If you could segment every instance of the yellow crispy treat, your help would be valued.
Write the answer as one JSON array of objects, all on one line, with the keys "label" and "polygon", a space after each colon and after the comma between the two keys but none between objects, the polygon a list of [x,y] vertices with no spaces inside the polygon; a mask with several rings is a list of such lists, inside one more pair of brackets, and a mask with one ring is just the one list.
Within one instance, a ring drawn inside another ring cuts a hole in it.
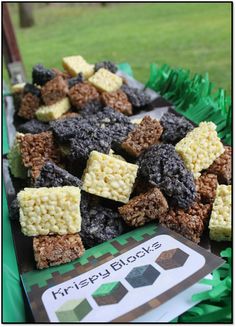
[{"label": "yellow crispy treat", "polygon": [[11,86],[12,93],[17,93],[22,92],[26,83],[17,83],[19,84],[15,84]]},{"label": "yellow crispy treat", "polygon": [[70,109],[70,103],[68,98],[67,97],[61,100],[56,103],[49,106],[43,106],[39,108],[36,112],[36,116],[38,120],[45,121],[45,122],[57,119],[60,117]]},{"label": "yellow crispy treat", "polygon": [[20,138],[25,135],[17,132],[16,135],[14,142],[7,156],[10,170],[13,176],[17,178],[23,178],[23,179],[27,177],[27,170],[24,166],[22,159],[20,148]]},{"label": "yellow crispy treat", "polygon": [[178,153],[182,158],[187,168],[193,173],[196,178],[199,177],[200,173],[203,169],[207,169],[214,161],[218,157],[224,152],[224,147],[217,135],[216,129],[216,125],[211,122],[201,122],[199,126],[190,132],[180,141],[176,144],[175,148]]},{"label": "yellow crispy treat", "polygon": [[18,193],[17,197],[20,207],[20,222],[23,233],[28,236],[33,236],[53,234],[65,235],[71,233],[71,234],[79,232],[81,228],[80,199],[80,190],[78,187],[70,186],[66,186],[62,187],[53,187],[49,188],[45,187],[37,188],[26,188],[22,191]]},{"label": "yellow crispy treat", "polygon": [[82,189],[89,193],[95,194],[102,197],[125,203],[129,201],[130,194],[131,194],[136,177],[137,173],[138,167],[137,165],[128,163],[119,159],[113,157],[96,151],[92,151],[88,160],[86,168],[83,175],[83,185]]},{"label": "yellow crispy treat", "polygon": [[122,78],[118,76],[103,68],[101,68],[91,77],[89,78],[89,82],[91,83],[97,88],[103,91],[108,92],[113,92],[119,89],[122,85]]},{"label": "yellow crispy treat", "polygon": [[69,72],[70,75],[74,77],[78,75],[81,72],[85,78],[89,78],[94,72],[94,65],[88,64],[82,56],[72,56],[68,57],[64,57],[62,60],[62,63],[65,70]]},{"label": "yellow crispy treat", "polygon": [[214,202],[210,220],[209,224],[210,234],[210,239],[217,241],[230,241],[232,236],[231,229],[231,185],[218,185],[217,190],[217,194]]}]

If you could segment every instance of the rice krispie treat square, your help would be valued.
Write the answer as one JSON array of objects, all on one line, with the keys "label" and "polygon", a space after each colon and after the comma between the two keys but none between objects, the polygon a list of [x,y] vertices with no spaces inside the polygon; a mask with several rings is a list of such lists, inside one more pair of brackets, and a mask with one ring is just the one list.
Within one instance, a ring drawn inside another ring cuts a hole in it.
[{"label": "rice krispie treat square", "polygon": [[196,188],[197,194],[199,198],[200,202],[204,203],[208,203],[212,204],[214,201],[216,194],[217,184],[218,186],[217,180],[217,176],[213,174],[204,174],[195,180],[196,184]]},{"label": "rice krispie treat square", "polygon": [[232,171],[231,173],[232,167],[232,147],[230,146],[224,146],[224,150],[223,154],[220,155],[207,170],[207,172],[212,173],[217,175],[218,180],[219,184],[227,184],[227,185],[231,184],[232,180]]},{"label": "rice krispie treat square", "polygon": [[94,65],[88,64],[83,57],[78,55],[79,56],[73,56],[65,57],[62,59],[62,63],[65,70],[69,72],[72,77],[76,77],[79,73],[82,73],[85,78],[89,78],[94,72]]},{"label": "rice krispie treat square", "polygon": [[198,127],[189,132],[181,141],[176,144],[175,148],[177,152],[182,158],[187,168],[193,173],[195,177],[199,177],[200,173],[203,169],[207,169],[214,161],[218,157],[224,152],[224,148],[222,143],[217,135],[216,129],[216,125],[211,122],[201,122]]},{"label": "rice krispie treat square", "polygon": [[36,116],[38,120],[47,122],[49,121],[58,119],[60,117],[69,110],[71,106],[68,98],[66,97],[58,102],[53,104],[49,106],[43,106],[39,108],[36,112]]},{"label": "rice krispie treat square", "polygon": [[42,122],[36,119],[32,119],[28,121],[27,122],[20,125],[19,124],[18,131],[25,134],[28,133],[33,134],[37,134],[39,133],[48,131],[50,128],[49,124],[45,122]]},{"label": "rice krispie treat square", "polygon": [[149,116],[145,116],[142,120],[140,124],[131,132],[129,133],[127,137],[122,144],[121,147],[126,151],[132,156],[136,157],[140,156],[141,153],[152,145],[159,143],[159,140],[161,136],[163,129],[159,121],[155,119],[153,119]]},{"label": "rice krispie treat square", "polygon": [[51,131],[41,133],[37,134],[31,134],[19,135],[18,137],[20,144],[20,151],[23,164],[26,168],[30,169],[30,173],[32,178],[34,179],[38,177],[43,166],[46,161],[50,160],[56,163],[60,163],[60,156],[59,151],[54,141],[53,135]]},{"label": "rice krispie treat square", "polygon": [[166,216],[161,216],[159,220],[160,224],[170,229],[175,231],[190,240],[194,242],[199,243],[202,235],[207,224],[210,214],[211,208],[211,204],[203,204],[198,202],[194,202],[192,206],[187,210],[179,208],[174,208],[170,210]]},{"label": "rice krispie treat square", "polygon": [[129,116],[133,114],[132,106],[128,99],[127,95],[121,90],[118,90],[114,92],[104,92],[101,94],[101,98],[102,102],[104,105],[112,108],[124,114],[125,115]]},{"label": "rice krispie treat square", "polygon": [[165,198],[161,192],[158,188],[154,188],[147,192],[148,193],[141,194],[131,199],[128,203],[123,206],[119,208],[119,212],[127,224],[133,226],[137,227],[143,225],[147,222],[153,220],[158,220],[161,216],[165,216],[167,212],[168,208],[168,204]]},{"label": "rice krispie treat square", "polygon": [[209,224],[210,234],[210,239],[217,241],[230,241],[232,236],[232,229],[231,231],[232,226],[231,215],[232,217],[231,210],[231,185],[218,185],[217,192],[215,200],[213,204],[213,207]]},{"label": "rice krispie treat square", "polygon": [[123,82],[121,77],[118,76],[103,68],[101,68],[91,77],[89,78],[89,82],[95,86],[97,88],[102,91],[108,92],[112,92],[116,91],[121,87]]},{"label": "rice krispie treat square", "polygon": [[82,189],[87,192],[109,199],[126,203],[128,202],[136,178],[138,167],[137,165],[128,163],[119,159],[113,157],[96,151],[92,151],[87,162],[87,165],[83,175],[83,185]]},{"label": "rice krispie treat square", "polygon": [[41,92],[42,98],[45,104],[45,105],[49,106],[56,103],[65,98],[68,93],[68,87],[66,81],[60,76],[56,76],[56,77],[49,81],[42,87]]},{"label": "rice krispie treat square", "polygon": [[35,117],[36,112],[40,106],[40,98],[35,95],[31,93],[26,93],[28,94],[23,95],[18,113],[19,116],[25,119],[31,119]]},{"label": "rice krispie treat square", "polygon": [[76,186],[81,188],[82,184],[81,180],[75,176],[74,176],[67,171],[59,167],[51,161],[47,161],[42,168],[40,174],[33,185],[35,187],[49,187],[70,186]]},{"label": "rice krispie treat square", "polygon": [[76,233],[80,231],[81,227],[80,200],[80,188],[73,186],[64,186],[62,187],[53,187],[49,188],[45,187],[37,188],[26,188],[18,193],[17,197],[20,208],[20,221],[22,232],[27,236],[33,236],[55,234],[63,235]]},{"label": "rice krispie treat square", "polygon": [[84,82],[86,83],[80,83],[76,84],[70,88],[69,93],[69,97],[71,102],[73,106],[79,110],[79,109],[83,109],[83,108],[88,102],[99,101],[100,97],[100,95],[94,86],[93,87],[90,83]]},{"label": "rice krispie treat square", "polygon": [[196,194],[196,189],[193,175],[185,166],[180,157],[175,150],[174,146],[170,144],[154,144],[143,153],[142,153],[138,160],[139,170],[138,177],[147,183],[157,187],[161,190],[171,206],[177,206],[186,209],[190,207],[195,200]]},{"label": "rice krispie treat square", "polygon": [[124,232],[124,223],[122,218],[118,212],[116,208],[111,208],[107,206],[103,203],[104,199],[98,197],[87,193],[82,191],[81,194],[81,206],[80,204],[82,218],[80,235],[82,239],[84,246],[88,248],[95,246],[106,241],[114,238],[120,235]]},{"label": "rice krispie treat square", "polygon": [[182,116],[177,116],[176,114],[169,112],[167,112],[161,117],[160,122],[163,127],[163,132],[161,138],[164,144],[165,143],[170,143],[174,145],[187,135],[187,133],[194,129],[194,127],[186,118]]},{"label": "rice krispie treat square", "polygon": [[39,236],[33,238],[33,245],[34,255],[36,263],[38,269],[42,269],[46,268],[50,266],[54,266],[70,262],[82,256],[84,252],[84,247],[81,240],[80,236],[77,232],[76,234],[61,235]]},{"label": "rice krispie treat square", "polygon": [[22,158],[20,147],[20,143],[24,134],[20,133],[17,132],[15,138],[14,142],[7,156],[9,167],[12,175],[17,178],[23,178],[21,179],[27,178],[27,170],[23,163]]}]

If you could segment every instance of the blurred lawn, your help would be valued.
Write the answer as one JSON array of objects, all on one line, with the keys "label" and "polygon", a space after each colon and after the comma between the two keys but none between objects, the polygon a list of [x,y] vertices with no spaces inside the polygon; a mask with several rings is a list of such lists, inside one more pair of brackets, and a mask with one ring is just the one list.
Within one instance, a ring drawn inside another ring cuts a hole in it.
[{"label": "blurred lawn", "polygon": [[91,63],[105,59],[110,59],[118,63],[123,62],[129,62],[132,66],[136,78],[142,81],[147,81],[149,74],[149,65],[154,62],[161,64],[166,63],[175,67],[183,67],[189,69],[193,72],[204,73],[208,71],[211,79],[218,87],[224,87],[229,93],[231,89],[231,19],[229,3],[171,3],[137,4],[111,4],[104,8],[99,5],[58,5],[40,6],[34,10],[36,24],[33,28],[25,29],[19,29],[18,24],[17,6],[10,4],[11,13],[16,31],[19,44],[29,78],[32,66],[37,63],[42,63],[49,67],[60,67],[61,57],[76,54],[81,54]]}]

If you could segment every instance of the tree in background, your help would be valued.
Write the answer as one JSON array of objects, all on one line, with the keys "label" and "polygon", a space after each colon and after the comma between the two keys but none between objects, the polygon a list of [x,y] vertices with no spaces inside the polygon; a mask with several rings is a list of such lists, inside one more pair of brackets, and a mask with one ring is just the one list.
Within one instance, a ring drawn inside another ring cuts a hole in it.
[{"label": "tree in background", "polygon": [[24,3],[20,2],[19,5],[19,13],[20,23],[20,27],[24,28],[33,26],[35,24],[34,20],[33,13],[32,3]]}]

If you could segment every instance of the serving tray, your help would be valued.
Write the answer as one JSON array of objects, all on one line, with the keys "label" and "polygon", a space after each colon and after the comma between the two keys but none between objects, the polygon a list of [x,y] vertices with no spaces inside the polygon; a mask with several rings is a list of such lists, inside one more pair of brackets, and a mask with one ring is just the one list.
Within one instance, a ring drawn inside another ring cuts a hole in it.
[{"label": "serving tray", "polygon": [[[35,269],[35,264],[32,243],[32,238],[27,237],[22,234],[19,221],[10,220],[16,254],[20,275],[29,272]],[[160,119],[163,114],[169,111],[179,116],[182,116],[176,112],[174,106],[154,91],[150,89],[145,89],[145,92],[150,95],[152,101],[145,110],[141,111],[130,117],[132,119],[139,119],[149,114],[152,118]],[[26,187],[25,181],[13,177],[9,170],[7,156],[3,155],[3,174],[8,206],[9,206],[20,190]],[[15,113],[12,97],[7,95],[5,98],[5,113],[7,126],[8,140],[10,147],[13,143],[17,127],[24,121],[18,117]],[[207,230],[202,237],[199,245],[208,251],[213,253],[219,255],[220,251],[231,245],[231,242],[215,242],[210,240]],[[129,85],[140,89],[144,89],[144,85],[127,75],[121,72],[117,72],[123,77],[124,77]]]}]

